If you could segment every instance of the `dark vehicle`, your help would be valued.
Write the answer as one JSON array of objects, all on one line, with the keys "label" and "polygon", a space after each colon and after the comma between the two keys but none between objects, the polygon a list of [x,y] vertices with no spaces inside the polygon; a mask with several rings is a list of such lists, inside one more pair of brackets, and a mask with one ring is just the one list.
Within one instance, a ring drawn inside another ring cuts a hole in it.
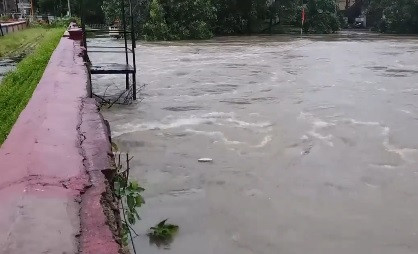
[{"label": "dark vehicle", "polygon": [[354,24],[354,28],[364,28],[364,25],[362,21],[356,21]]}]

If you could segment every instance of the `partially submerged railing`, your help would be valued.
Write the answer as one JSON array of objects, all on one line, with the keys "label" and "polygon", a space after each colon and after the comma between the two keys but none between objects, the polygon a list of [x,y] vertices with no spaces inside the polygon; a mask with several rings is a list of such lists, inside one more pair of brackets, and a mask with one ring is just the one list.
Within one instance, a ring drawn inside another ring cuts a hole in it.
[{"label": "partially submerged railing", "polygon": [[[85,59],[87,63],[89,78],[89,92],[91,97],[94,97],[111,106],[116,103],[127,104],[133,100],[137,100],[136,61],[135,51],[136,45],[135,30],[133,16],[134,15],[131,0],[118,0],[121,8],[121,23],[117,26],[108,26],[101,24],[90,24],[88,25],[84,23],[84,16],[83,7],[81,16],[83,35],[83,43],[86,50]],[[119,74],[125,76],[125,90],[119,94],[109,99],[105,96],[101,96],[93,93],[93,86],[91,76],[97,74],[105,75],[110,74],[114,75]],[[124,42],[124,46],[117,47],[107,46],[98,46],[88,45],[86,37],[88,33],[94,33],[103,34],[109,37],[123,38]],[[105,63],[91,62],[88,53],[120,53],[125,55],[125,61],[122,63]],[[82,2],[82,8],[84,3]]]}]

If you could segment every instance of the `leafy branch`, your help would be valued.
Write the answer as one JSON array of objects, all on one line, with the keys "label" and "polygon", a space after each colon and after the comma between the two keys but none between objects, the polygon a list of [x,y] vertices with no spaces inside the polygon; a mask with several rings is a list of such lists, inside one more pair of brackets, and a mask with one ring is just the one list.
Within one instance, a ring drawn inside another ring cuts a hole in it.
[{"label": "leafy branch", "polygon": [[113,184],[114,192],[119,201],[119,208],[122,212],[123,217],[122,222],[122,227],[121,231],[122,243],[125,246],[127,246],[130,237],[135,254],[136,252],[135,247],[133,243],[133,239],[131,231],[132,227],[137,221],[141,219],[138,213],[138,209],[145,203],[144,199],[141,194],[145,189],[140,186],[137,181],[129,179],[130,166],[130,162],[133,158],[126,154],[126,164],[125,168],[122,164],[122,157],[121,153],[117,152],[118,148],[116,144],[112,143],[112,149],[116,156],[116,173]]}]

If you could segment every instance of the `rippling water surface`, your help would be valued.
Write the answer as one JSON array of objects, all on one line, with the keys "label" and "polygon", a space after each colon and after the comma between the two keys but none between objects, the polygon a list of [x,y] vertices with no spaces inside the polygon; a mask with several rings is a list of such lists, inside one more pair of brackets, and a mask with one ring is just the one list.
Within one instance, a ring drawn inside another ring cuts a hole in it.
[{"label": "rippling water surface", "polygon": [[[301,38],[283,37],[257,37],[223,38],[204,42],[142,43],[137,47],[138,81],[147,84],[142,94],[143,102],[134,105],[114,107],[104,112],[111,125],[114,140],[124,150],[135,156],[133,174],[145,188],[146,205],[140,211],[142,219],[135,227],[140,236],[134,239],[140,253],[211,254],[287,254],[368,253],[385,254],[418,253],[418,46],[417,38],[399,37],[323,37]],[[160,249],[147,242],[146,229],[166,218],[180,226],[180,231],[169,249]],[[96,91],[104,91],[109,84],[123,85],[123,80],[114,76],[96,77]],[[111,54],[92,55],[93,61],[110,62],[124,57]],[[91,43],[109,45],[123,42],[92,39]],[[214,163],[198,163],[200,157],[211,157]]]},{"label": "rippling water surface", "polygon": [[0,59],[0,83],[3,78],[8,72],[13,70],[15,68],[17,60],[11,59]]}]

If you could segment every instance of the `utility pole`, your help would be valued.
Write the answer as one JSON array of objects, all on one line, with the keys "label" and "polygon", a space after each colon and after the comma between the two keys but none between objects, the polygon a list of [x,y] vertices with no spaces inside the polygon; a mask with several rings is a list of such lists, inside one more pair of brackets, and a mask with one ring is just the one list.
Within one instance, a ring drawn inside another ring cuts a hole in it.
[{"label": "utility pole", "polygon": [[34,19],[34,5],[33,0],[31,0],[31,14],[33,21]]},{"label": "utility pole", "polygon": [[304,7],[303,0],[301,0],[302,13],[301,16],[301,29],[300,33],[301,31],[301,37],[303,34],[303,28],[305,17],[305,11]]},{"label": "utility pole", "polygon": [[3,9],[5,15],[7,12],[7,4],[6,0],[3,0]]},{"label": "utility pole", "polygon": [[71,9],[70,0],[66,1],[68,2],[68,16],[72,17],[71,16]]}]

